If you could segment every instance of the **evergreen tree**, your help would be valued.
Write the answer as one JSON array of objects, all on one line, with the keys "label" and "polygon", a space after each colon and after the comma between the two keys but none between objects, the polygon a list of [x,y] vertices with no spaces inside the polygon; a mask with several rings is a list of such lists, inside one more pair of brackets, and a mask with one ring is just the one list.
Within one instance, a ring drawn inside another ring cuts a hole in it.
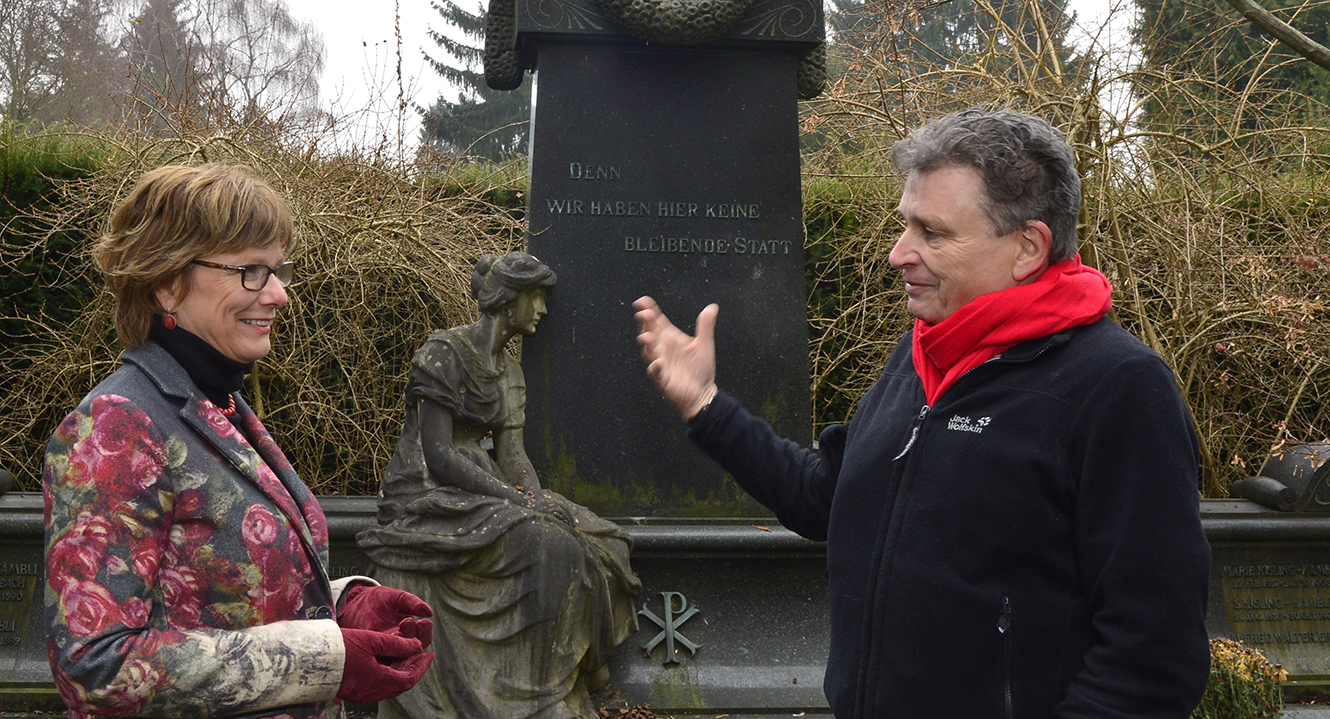
[{"label": "evergreen tree", "polygon": [[452,154],[464,154],[500,161],[513,155],[526,155],[530,113],[531,79],[527,76],[518,89],[511,91],[494,91],[485,84],[482,63],[485,22],[483,7],[472,13],[451,0],[437,0],[431,4],[446,23],[460,31],[464,40],[458,41],[432,29],[428,32],[446,56],[444,61],[425,55],[436,72],[460,89],[460,95],[454,103],[440,96],[430,108],[418,108],[422,115],[422,144],[437,151]]},{"label": "evergreen tree", "polygon": [[124,41],[130,64],[130,74],[135,86],[132,92],[139,115],[146,124],[159,125],[182,108],[196,105],[198,101],[197,66],[201,54],[197,42],[183,17],[184,0],[147,0],[133,19]]},{"label": "evergreen tree", "polygon": [[944,0],[940,2],[897,3],[884,0],[831,0],[836,9],[828,20],[835,44],[855,51],[880,52],[898,59],[918,71],[954,67],[971,63],[975,57],[992,49],[1001,50],[1020,44],[1023,55],[1030,56],[1045,51],[1046,40],[1052,44],[1058,59],[1065,69],[1073,63],[1074,51],[1065,41],[1075,16],[1067,10],[1067,0]]},{"label": "evergreen tree", "polygon": [[[1197,132],[1217,118],[1191,117],[1198,111],[1184,98],[1188,94],[1212,101],[1243,98],[1248,105],[1269,102],[1279,102],[1280,112],[1309,115],[1322,115],[1330,101],[1330,71],[1311,63],[1232,10],[1227,3],[1195,0],[1135,0],[1139,13],[1133,36],[1143,55],[1142,72],[1136,78],[1136,91],[1145,98],[1145,122],[1173,127],[1195,124]],[[1262,5],[1322,46],[1330,42],[1330,5],[1289,0],[1266,0]]]}]

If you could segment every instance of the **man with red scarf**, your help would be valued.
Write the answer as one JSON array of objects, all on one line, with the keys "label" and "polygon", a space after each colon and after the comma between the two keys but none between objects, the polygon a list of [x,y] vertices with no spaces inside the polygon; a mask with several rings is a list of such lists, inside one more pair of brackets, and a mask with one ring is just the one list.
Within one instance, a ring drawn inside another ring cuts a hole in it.
[{"label": "man with red scarf", "polygon": [[1112,290],[1103,274],[1081,264],[1075,243],[1081,188],[1071,151],[1057,130],[1033,115],[967,110],[932,121],[895,146],[892,163],[908,178],[898,207],[905,227],[889,258],[900,272],[915,326],[893,351],[879,380],[860,401],[851,422],[824,430],[815,453],[774,435],[770,427],[716,387],[713,335],[719,307],[710,304],[698,317],[696,338],[674,327],[649,297],[636,301],[639,341],[653,379],[689,423],[689,435],[792,531],[827,544],[831,644],[824,689],[837,718],[1178,718],[1188,717],[1208,681],[1209,653],[1204,620],[1211,555],[1198,518],[1198,440],[1171,371],[1159,357],[1107,318]]}]

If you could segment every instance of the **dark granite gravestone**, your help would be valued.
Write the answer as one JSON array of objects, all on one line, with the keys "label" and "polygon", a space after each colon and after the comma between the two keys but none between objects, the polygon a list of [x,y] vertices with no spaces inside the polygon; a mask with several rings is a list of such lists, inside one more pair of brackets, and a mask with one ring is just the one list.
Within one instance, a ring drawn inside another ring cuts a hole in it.
[{"label": "dark granite gravestone", "polygon": [[696,516],[767,514],[685,439],[680,420],[648,380],[635,345],[631,301],[652,294],[674,321],[688,330],[705,303],[720,303],[718,383],[771,422],[781,434],[807,444],[811,437],[796,91],[801,59],[823,39],[821,3],[807,0],[766,0],[753,6],[726,37],[703,45],[675,48],[643,43],[617,30],[594,2],[520,0],[516,6],[516,44],[536,70],[530,158],[529,249],[560,276],[539,334],[524,341],[523,364],[528,384],[527,451],[547,485],[602,514]]}]

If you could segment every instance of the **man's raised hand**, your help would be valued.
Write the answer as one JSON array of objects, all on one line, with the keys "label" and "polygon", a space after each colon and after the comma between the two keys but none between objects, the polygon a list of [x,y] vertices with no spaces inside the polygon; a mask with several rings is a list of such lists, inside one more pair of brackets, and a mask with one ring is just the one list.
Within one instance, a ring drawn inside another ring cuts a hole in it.
[{"label": "man's raised hand", "polygon": [[717,304],[710,304],[702,310],[697,319],[696,337],[691,337],[673,325],[651,297],[644,296],[633,303],[639,328],[638,342],[642,349],[643,358],[648,364],[648,373],[664,394],[686,420],[690,419],[703,409],[716,393],[714,331],[719,308]]}]

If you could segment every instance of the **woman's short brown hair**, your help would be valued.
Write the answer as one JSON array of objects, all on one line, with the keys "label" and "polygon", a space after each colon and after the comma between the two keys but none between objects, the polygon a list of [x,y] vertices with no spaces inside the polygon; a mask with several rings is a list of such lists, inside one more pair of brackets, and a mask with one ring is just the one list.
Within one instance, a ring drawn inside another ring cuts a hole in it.
[{"label": "woman's short brown hair", "polygon": [[181,291],[186,294],[191,286],[185,273],[193,259],[256,247],[268,249],[277,245],[289,253],[293,244],[293,225],[288,205],[269,185],[253,177],[246,167],[211,164],[198,167],[164,166],[145,173],[112,215],[109,232],[100,238],[93,250],[93,257],[116,300],[116,330],[122,344],[139,347],[145,341],[154,315],[164,311],[154,293],[180,279],[185,280]]}]

